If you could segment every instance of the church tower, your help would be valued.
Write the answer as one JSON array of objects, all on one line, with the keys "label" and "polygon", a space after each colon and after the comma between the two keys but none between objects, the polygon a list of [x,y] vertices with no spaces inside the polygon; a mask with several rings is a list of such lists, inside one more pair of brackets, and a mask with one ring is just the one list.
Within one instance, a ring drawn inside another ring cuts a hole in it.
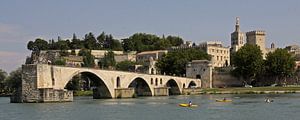
[{"label": "church tower", "polygon": [[232,33],[231,34],[231,53],[237,52],[244,44],[244,33],[240,31],[240,28],[239,17],[236,17],[235,31]]}]

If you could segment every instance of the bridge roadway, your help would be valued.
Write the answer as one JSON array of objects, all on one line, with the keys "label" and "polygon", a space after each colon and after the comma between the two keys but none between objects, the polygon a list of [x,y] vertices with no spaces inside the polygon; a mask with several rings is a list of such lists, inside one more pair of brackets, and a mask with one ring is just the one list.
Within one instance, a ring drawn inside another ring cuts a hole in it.
[{"label": "bridge roadway", "polygon": [[197,79],[182,77],[148,74],[144,74],[132,72],[128,72],[109,70],[98,69],[88,68],[80,68],[57,66],[50,65],[44,64],[32,64],[28,65],[22,65],[22,89],[16,92],[11,98],[11,102],[42,102],[73,101],[73,92],[65,89],[68,82],[75,76],[80,74],[86,76],[95,83],[97,83],[97,86],[93,88],[93,97],[97,99],[98,98],[119,98],[139,96],[152,96],[171,95],[182,94],[183,90],[193,87],[201,87],[201,80]]}]

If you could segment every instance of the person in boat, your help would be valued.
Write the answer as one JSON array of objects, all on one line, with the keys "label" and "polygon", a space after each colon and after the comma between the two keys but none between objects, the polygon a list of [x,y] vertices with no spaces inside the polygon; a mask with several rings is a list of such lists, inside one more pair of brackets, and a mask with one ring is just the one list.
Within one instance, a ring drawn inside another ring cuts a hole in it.
[{"label": "person in boat", "polygon": [[270,103],[271,101],[268,97],[267,99],[266,97],[265,102]]},{"label": "person in boat", "polygon": [[188,105],[191,107],[192,105],[192,101],[189,101]]},{"label": "person in boat", "polygon": [[228,99],[225,97],[224,96],[223,101],[226,101]]}]

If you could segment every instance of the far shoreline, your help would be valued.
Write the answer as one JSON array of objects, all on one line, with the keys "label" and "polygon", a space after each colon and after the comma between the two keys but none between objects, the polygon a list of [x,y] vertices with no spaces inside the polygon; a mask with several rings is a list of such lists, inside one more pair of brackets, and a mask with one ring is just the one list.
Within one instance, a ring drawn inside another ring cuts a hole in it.
[{"label": "far shoreline", "polygon": [[197,94],[277,94],[294,93],[300,93],[300,87],[254,87],[250,88],[240,87],[230,87],[228,88],[208,88],[200,89],[202,88],[196,89],[191,89],[185,92],[184,94],[188,95]]}]

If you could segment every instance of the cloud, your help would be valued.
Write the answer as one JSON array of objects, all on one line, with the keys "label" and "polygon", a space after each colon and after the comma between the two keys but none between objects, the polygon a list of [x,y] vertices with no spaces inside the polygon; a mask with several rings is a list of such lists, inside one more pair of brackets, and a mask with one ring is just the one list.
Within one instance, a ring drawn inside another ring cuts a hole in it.
[{"label": "cloud", "polygon": [[21,67],[21,65],[25,63],[26,57],[27,56],[29,56],[29,53],[16,52],[4,51],[0,51],[0,69],[2,69],[6,71],[7,72],[12,72],[10,71],[17,69],[15,68]]},{"label": "cloud", "polygon": [[15,24],[8,24],[0,23],[0,40],[2,44],[5,43],[24,43],[24,41],[28,41],[30,37],[30,36],[22,26]]}]

